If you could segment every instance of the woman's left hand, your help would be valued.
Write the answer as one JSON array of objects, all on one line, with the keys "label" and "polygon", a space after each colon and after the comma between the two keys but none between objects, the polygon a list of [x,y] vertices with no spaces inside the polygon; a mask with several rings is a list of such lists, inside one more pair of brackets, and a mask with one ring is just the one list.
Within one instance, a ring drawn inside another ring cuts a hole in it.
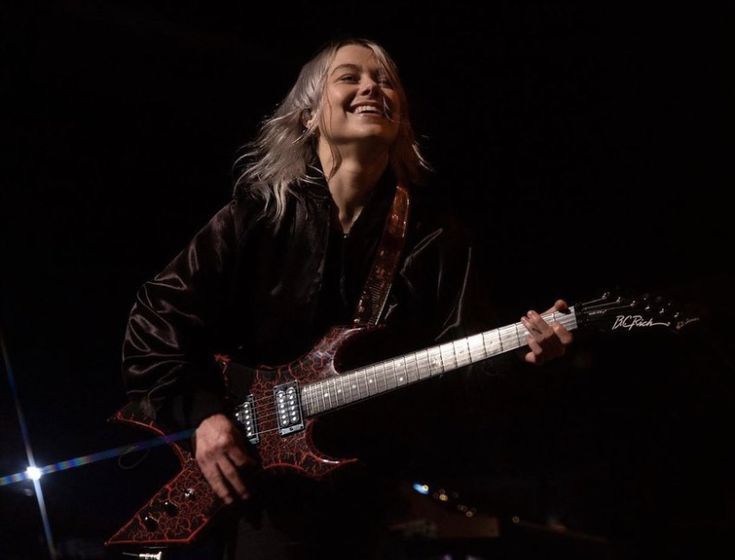
[{"label": "woman's left hand", "polygon": [[[563,326],[559,322],[555,321],[550,324],[545,321],[540,314],[532,310],[522,317],[521,321],[530,334],[526,337],[530,351],[523,356],[524,361],[533,364],[539,365],[553,359],[564,355],[566,348],[573,340],[572,334]],[[561,299],[556,301],[554,305],[542,314],[554,312],[566,313],[569,309],[567,303]]]}]

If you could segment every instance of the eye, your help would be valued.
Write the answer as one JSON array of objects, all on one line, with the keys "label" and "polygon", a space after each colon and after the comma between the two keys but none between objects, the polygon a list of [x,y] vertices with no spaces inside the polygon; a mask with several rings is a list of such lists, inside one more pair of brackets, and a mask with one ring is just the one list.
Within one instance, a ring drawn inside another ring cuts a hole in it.
[{"label": "eye", "polygon": [[393,83],[391,79],[387,76],[383,75],[379,75],[378,77],[377,75],[376,81],[382,86],[391,88],[393,87]]},{"label": "eye", "polygon": [[353,74],[348,74],[346,75],[340,76],[339,80],[342,81],[356,81],[359,79]]}]

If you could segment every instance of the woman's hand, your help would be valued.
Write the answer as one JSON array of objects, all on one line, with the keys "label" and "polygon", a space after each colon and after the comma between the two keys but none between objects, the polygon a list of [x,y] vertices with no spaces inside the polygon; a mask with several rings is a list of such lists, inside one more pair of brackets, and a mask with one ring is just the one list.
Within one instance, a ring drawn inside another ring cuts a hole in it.
[{"label": "woman's hand", "polygon": [[195,456],[198,464],[204,476],[216,494],[227,504],[232,503],[236,496],[246,500],[249,496],[249,491],[241,476],[241,469],[255,466],[257,461],[247,452],[243,438],[236,426],[224,414],[216,414],[204,419],[195,432]]},{"label": "woman's hand", "polygon": [[[566,348],[573,340],[572,334],[566,328],[556,321],[549,324],[536,312],[532,310],[521,318],[521,322],[529,332],[527,340],[530,351],[523,356],[524,361],[538,365],[564,355]],[[568,312],[568,306],[566,302],[560,299],[549,309],[543,313],[560,312],[564,313]]]}]

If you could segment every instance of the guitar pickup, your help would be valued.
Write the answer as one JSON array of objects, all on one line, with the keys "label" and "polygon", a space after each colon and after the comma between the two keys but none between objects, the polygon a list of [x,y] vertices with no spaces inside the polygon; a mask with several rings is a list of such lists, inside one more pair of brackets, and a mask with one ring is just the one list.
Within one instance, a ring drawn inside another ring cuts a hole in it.
[{"label": "guitar pickup", "polygon": [[244,402],[235,407],[234,415],[236,420],[240,425],[244,431],[246,436],[250,443],[255,445],[259,443],[259,433],[253,395],[248,395]]},{"label": "guitar pickup", "polygon": [[276,410],[279,434],[283,436],[304,429],[304,423],[299,392],[297,383],[295,381],[279,385],[274,387],[273,392]]}]

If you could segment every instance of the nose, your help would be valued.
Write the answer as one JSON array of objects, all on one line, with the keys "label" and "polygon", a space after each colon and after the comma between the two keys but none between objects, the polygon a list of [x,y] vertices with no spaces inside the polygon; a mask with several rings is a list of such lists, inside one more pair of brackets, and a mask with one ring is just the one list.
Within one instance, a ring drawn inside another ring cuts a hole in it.
[{"label": "nose", "polygon": [[360,88],[360,94],[368,95],[372,96],[379,88],[377,88],[378,82],[371,77],[367,76],[361,81]]}]

